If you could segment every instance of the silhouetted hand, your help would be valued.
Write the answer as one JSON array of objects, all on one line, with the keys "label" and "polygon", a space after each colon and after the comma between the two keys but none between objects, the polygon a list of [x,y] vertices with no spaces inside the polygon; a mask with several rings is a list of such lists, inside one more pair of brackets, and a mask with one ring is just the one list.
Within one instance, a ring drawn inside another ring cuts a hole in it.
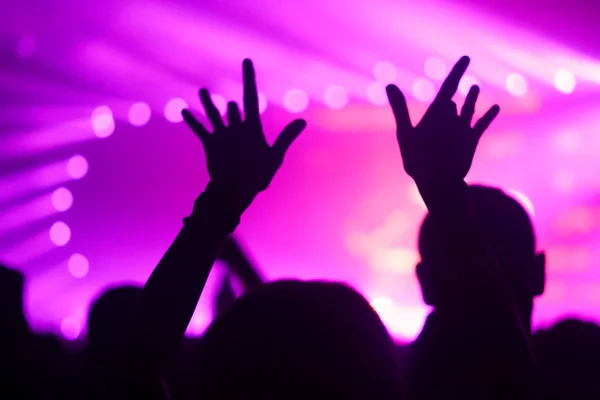
[{"label": "silhouetted hand", "polygon": [[236,102],[229,102],[227,111],[228,123],[226,127],[206,88],[200,91],[200,98],[214,130],[212,134],[187,110],[182,111],[183,118],[202,142],[205,150],[209,175],[212,185],[221,188],[225,188],[228,193],[250,201],[260,192],[267,188],[282,162],[287,149],[305,127],[307,123],[301,119],[295,120],[285,127],[272,146],[268,144],[264,135],[259,113],[258,95],[256,86],[254,69],[251,61],[247,59],[243,62],[244,93],[243,97],[245,118],[243,120]]},{"label": "silhouetted hand", "polygon": [[462,181],[470,169],[476,148],[480,138],[499,112],[499,106],[495,105],[471,127],[472,120],[479,91],[477,86],[471,87],[459,116],[456,105],[452,99],[458,87],[461,78],[470,62],[468,57],[464,56],[456,64],[444,82],[439,92],[420,122],[413,128],[404,96],[396,85],[387,86],[387,94],[397,123],[397,137],[401,152],[405,171],[419,184],[435,184],[450,181]]}]

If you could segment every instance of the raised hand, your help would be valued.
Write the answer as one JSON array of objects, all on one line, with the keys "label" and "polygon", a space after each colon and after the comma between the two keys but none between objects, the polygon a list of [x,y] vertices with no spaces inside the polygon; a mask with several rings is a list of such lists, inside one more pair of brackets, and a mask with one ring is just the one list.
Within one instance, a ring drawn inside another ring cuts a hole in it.
[{"label": "raised hand", "polygon": [[476,102],[480,88],[472,85],[459,115],[457,111],[457,107],[452,98],[456,92],[461,78],[469,65],[470,59],[465,55],[455,65],[443,84],[436,97],[419,123],[414,128],[411,122],[406,101],[400,89],[394,85],[388,85],[387,90],[388,98],[393,111],[397,126],[397,137],[401,152],[405,171],[419,184],[437,184],[449,181],[462,181],[470,169],[477,145],[481,136],[499,113],[499,106],[495,105],[488,110],[484,116],[471,126]]},{"label": "raised hand", "polygon": [[251,61],[247,58],[243,63],[243,73],[244,89],[243,100],[245,117],[243,121],[238,105],[229,101],[227,111],[228,122],[226,126],[206,89],[200,89],[200,98],[213,129],[212,135],[188,110],[183,110],[182,114],[186,122],[202,142],[205,150],[209,175],[212,184],[227,191],[230,195],[238,196],[246,201],[250,201],[260,192],[267,188],[282,162],[288,148],[306,126],[306,122],[301,119],[295,120],[285,127],[272,146],[267,143],[260,119],[258,97],[254,69]]}]

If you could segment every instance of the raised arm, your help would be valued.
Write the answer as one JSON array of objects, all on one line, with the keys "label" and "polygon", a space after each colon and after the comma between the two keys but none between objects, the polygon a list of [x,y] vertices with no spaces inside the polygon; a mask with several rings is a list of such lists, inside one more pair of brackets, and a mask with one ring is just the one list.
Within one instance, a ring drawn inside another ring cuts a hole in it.
[{"label": "raised arm", "polygon": [[[442,86],[437,96],[419,123],[414,128],[410,120],[405,97],[395,85],[388,86],[387,92],[397,125],[397,137],[405,170],[414,180],[435,224],[444,240],[446,249],[453,262],[447,264],[455,270],[446,271],[447,285],[452,294],[450,305],[443,311],[457,316],[456,321],[463,321],[465,325],[462,329],[469,330],[467,336],[475,365],[480,361],[483,378],[481,389],[492,391],[484,394],[485,398],[524,397],[530,395],[533,382],[533,361],[527,337],[519,319],[509,287],[480,226],[476,211],[470,201],[464,179],[470,168],[477,145],[481,136],[499,112],[499,107],[495,105],[471,127],[479,87],[474,86],[470,89],[460,114],[452,98],[469,63],[469,57],[463,57],[455,66]],[[480,385],[476,377],[472,377],[473,386]],[[485,370],[492,362],[495,366],[493,371]]]},{"label": "raised arm", "polygon": [[145,382],[161,377],[166,363],[175,351],[190,321],[211,269],[226,239],[238,225],[241,215],[252,202],[257,194],[267,188],[283,160],[285,152],[307,124],[302,120],[295,120],[284,129],[272,146],[267,143],[260,120],[254,68],[250,60],[244,60],[243,65],[245,119],[235,102],[228,103],[228,123],[226,126],[206,89],[200,90],[200,98],[213,128],[212,134],[187,110],[182,111],[184,119],[201,141],[204,147],[210,180],[205,190],[196,201],[191,215],[185,219],[182,229],[155,269],[144,287],[141,302],[123,351],[127,365],[131,365],[136,373],[127,373],[128,378]]}]

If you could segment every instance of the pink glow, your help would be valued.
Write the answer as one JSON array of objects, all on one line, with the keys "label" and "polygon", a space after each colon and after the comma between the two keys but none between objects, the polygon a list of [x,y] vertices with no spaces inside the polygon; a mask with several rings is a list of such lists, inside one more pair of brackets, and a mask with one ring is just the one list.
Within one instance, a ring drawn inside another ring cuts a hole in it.
[{"label": "pink glow", "polygon": [[306,92],[300,89],[292,89],[287,91],[284,97],[284,105],[287,111],[294,114],[304,112],[308,106],[309,102],[308,94],[307,96]]},{"label": "pink glow", "polygon": [[570,94],[574,91],[576,84],[576,79],[572,72],[565,69],[560,69],[555,72],[554,78],[554,85],[558,91],[564,94]]},{"label": "pink glow", "polygon": [[180,98],[174,98],[169,100],[165,106],[164,113],[166,118],[169,122],[176,123],[182,122],[183,120],[181,113],[182,110],[188,108],[188,103],[184,100]]},{"label": "pink glow", "polygon": [[12,207],[0,210],[0,237],[22,229],[26,229],[28,225],[33,224],[55,214],[56,210],[52,205],[52,195],[43,195],[32,200],[18,204]]},{"label": "pink glow", "polygon": [[480,85],[479,80],[476,78],[470,75],[464,75],[459,84],[459,88],[458,91],[462,96],[466,96],[473,85]]},{"label": "pink glow", "polygon": [[80,336],[81,330],[81,325],[77,319],[73,317],[68,317],[63,319],[60,325],[60,329],[62,334],[65,339],[70,340],[76,340]]},{"label": "pink glow", "polygon": [[345,107],[348,103],[349,99],[348,95],[345,89],[342,86],[334,85],[328,87],[325,91],[324,95],[324,99],[325,103],[329,108],[334,109],[341,109]]},{"label": "pink glow", "polygon": [[128,115],[129,122],[134,126],[139,127],[146,125],[149,121],[151,117],[152,112],[150,107],[147,103],[140,101],[132,104],[129,110]]},{"label": "pink glow", "polygon": [[424,71],[427,76],[432,79],[437,80],[444,80],[448,73],[448,68],[442,59],[435,57],[429,57],[425,62],[424,67]]},{"label": "pink glow", "polygon": [[86,176],[89,167],[86,159],[81,155],[75,155],[68,160],[67,166],[67,170],[69,174],[73,179],[77,180],[82,178]]},{"label": "pink glow", "polygon": [[429,80],[422,78],[415,80],[412,86],[412,93],[415,98],[421,102],[428,102],[432,101],[435,96],[435,88],[433,84]]},{"label": "pink glow", "polygon": [[71,231],[69,227],[66,223],[60,221],[54,223],[51,227],[49,233],[50,238],[55,245],[59,247],[63,247],[70,241],[71,237]]},{"label": "pink glow", "polygon": [[73,195],[68,189],[64,187],[60,187],[53,192],[51,200],[54,208],[58,211],[62,212],[66,211],[70,209],[73,203]]},{"label": "pink glow", "polygon": [[68,261],[68,269],[71,274],[76,278],[81,278],[85,277],[88,273],[89,269],[89,262],[86,257],[81,254],[76,253],[71,256]]},{"label": "pink glow", "polygon": [[367,97],[373,104],[378,105],[383,105],[387,104],[387,96],[385,90],[385,85],[379,82],[372,82],[367,88],[367,94],[366,92]]},{"label": "pink glow", "polygon": [[98,106],[92,113],[92,126],[95,134],[100,138],[105,138],[110,136],[113,134],[115,127],[115,123],[112,111],[108,106]]},{"label": "pink glow", "polygon": [[379,82],[383,84],[388,84],[394,82],[397,76],[397,72],[395,67],[391,63],[387,62],[380,62],[375,65],[373,72],[375,79]]},{"label": "pink glow", "polygon": [[227,109],[227,101],[225,97],[219,94],[211,94],[211,98],[213,102],[213,103],[219,112],[221,116],[225,116]]},{"label": "pink glow", "polygon": [[527,92],[528,88],[527,80],[520,74],[516,73],[512,73],[507,77],[506,84],[507,89],[514,97],[520,97],[524,96]]}]

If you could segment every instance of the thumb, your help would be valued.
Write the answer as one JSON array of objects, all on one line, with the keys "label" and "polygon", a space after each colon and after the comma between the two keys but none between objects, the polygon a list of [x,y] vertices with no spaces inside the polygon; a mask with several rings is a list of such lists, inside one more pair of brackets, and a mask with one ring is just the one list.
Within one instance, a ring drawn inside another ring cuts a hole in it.
[{"label": "thumb", "polygon": [[293,121],[285,127],[279,136],[276,140],[272,147],[273,151],[277,154],[278,158],[282,160],[287,150],[294,141],[304,129],[306,126],[306,121],[302,119],[298,119]]}]

